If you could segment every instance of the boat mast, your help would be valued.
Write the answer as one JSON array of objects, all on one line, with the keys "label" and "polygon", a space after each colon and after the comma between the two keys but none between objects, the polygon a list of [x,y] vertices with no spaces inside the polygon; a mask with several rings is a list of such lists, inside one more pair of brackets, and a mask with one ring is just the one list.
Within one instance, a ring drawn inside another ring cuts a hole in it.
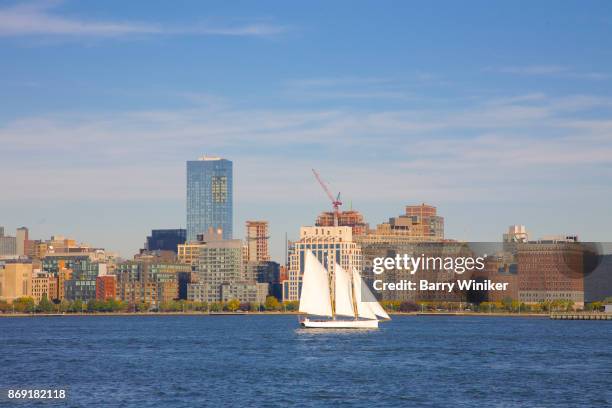
[{"label": "boat mast", "polygon": [[330,273],[331,268],[331,264],[329,261],[329,253],[327,253],[327,265],[328,277],[330,285],[330,300],[332,307],[332,319],[336,321],[336,313],[335,290],[335,275],[336,271],[335,270],[335,266],[333,269],[333,273],[334,274]]},{"label": "boat mast", "polygon": [[358,312],[357,303],[356,303],[358,300],[357,295],[361,295],[356,293],[356,286],[354,278],[354,274],[353,271],[354,267],[351,266],[351,280],[350,278],[351,284],[351,289],[353,296],[353,300],[352,304],[354,315],[354,319],[357,320],[358,318]]}]

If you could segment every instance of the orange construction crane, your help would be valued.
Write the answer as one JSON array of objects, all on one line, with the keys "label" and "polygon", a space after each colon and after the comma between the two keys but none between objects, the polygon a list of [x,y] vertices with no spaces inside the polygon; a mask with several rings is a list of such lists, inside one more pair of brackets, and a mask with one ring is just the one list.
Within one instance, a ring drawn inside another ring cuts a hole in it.
[{"label": "orange construction crane", "polygon": [[322,179],[319,174],[315,169],[311,169],[316,179],[319,183],[331,201],[333,207],[334,219],[334,226],[338,226],[339,208],[342,204],[340,200],[340,191],[334,199],[334,196],[329,188]]}]

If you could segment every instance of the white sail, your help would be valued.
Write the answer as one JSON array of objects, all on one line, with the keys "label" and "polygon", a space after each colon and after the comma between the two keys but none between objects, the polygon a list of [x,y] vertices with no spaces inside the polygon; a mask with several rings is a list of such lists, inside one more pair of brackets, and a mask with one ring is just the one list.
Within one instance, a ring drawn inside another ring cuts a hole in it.
[{"label": "white sail", "polygon": [[314,315],[332,317],[332,310],[328,274],[326,270],[312,253],[311,251],[306,251],[305,260],[305,264],[300,298],[299,311]]},{"label": "white sail", "polygon": [[[355,284],[355,294],[357,302],[359,316],[366,318],[374,318],[378,317],[391,320],[389,316],[379,303],[369,288],[362,279],[356,269],[353,269],[353,277]],[[373,315],[375,317],[369,317]]]},{"label": "white sail", "polygon": [[[391,318],[390,317],[379,303],[378,301],[374,300],[375,301],[368,302],[368,305],[374,314],[380,318],[386,319],[390,320]],[[369,292],[369,289],[366,285],[365,290]]]},{"label": "white sail", "polygon": [[334,272],[335,296],[334,295],[335,303],[335,315],[355,317],[355,312],[353,306],[353,300],[351,282],[351,278],[347,272],[339,265],[335,264]]},{"label": "white sail", "polygon": [[363,301],[364,294],[362,290],[362,286],[366,286],[364,289],[368,290],[366,285],[363,284],[361,277],[357,270],[353,268],[353,281],[355,293],[355,302],[357,307],[357,311],[358,317],[369,319],[376,319],[376,315],[369,306],[368,303]]}]

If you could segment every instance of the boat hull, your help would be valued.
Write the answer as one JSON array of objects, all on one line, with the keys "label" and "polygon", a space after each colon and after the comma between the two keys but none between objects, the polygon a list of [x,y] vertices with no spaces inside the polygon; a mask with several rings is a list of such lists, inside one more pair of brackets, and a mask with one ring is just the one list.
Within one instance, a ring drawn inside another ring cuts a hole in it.
[{"label": "boat hull", "polygon": [[300,323],[301,327],[305,328],[328,329],[374,329],[378,328],[378,320],[311,320],[305,317]]}]

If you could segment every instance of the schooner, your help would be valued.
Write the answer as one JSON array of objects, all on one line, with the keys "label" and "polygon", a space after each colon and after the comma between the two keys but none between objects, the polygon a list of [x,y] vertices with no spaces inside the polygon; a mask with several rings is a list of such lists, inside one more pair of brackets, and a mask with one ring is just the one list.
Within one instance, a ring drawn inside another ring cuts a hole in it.
[{"label": "schooner", "polygon": [[[375,298],[355,268],[349,273],[336,263],[334,269],[333,279],[330,280],[329,273],[309,249],[306,255],[300,298],[299,311],[308,314],[300,322],[301,326],[307,328],[327,328],[344,329],[348,328],[365,329],[378,328],[379,318],[389,320],[390,318]],[[308,316],[317,316],[317,318],[312,318]]]}]

